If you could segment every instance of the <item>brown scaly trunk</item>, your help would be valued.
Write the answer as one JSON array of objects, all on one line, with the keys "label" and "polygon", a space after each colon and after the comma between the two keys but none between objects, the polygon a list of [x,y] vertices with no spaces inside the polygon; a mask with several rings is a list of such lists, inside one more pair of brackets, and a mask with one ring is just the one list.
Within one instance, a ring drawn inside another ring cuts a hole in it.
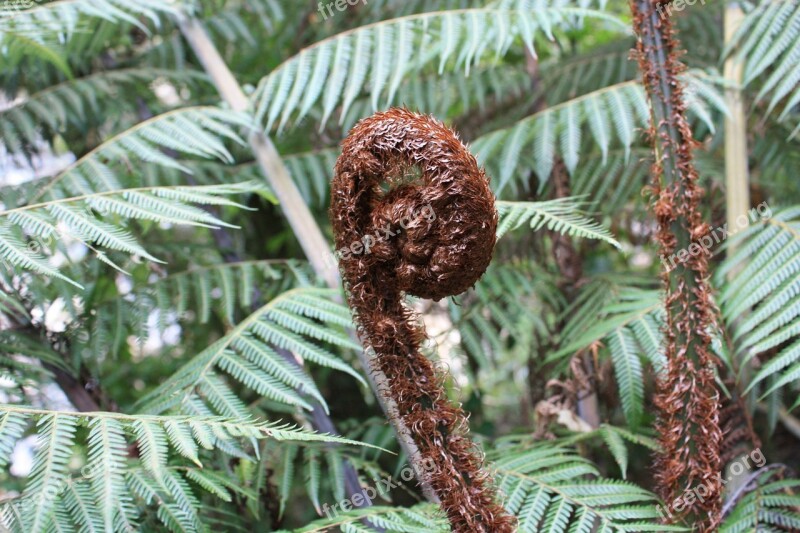
[{"label": "brown scaly trunk", "polygon": [[332,185],[331,216],[337,252],[348,251],[341,255],[340,266],[361,339],[373,354],[371,364],[386,376],[388,388],[382,392],[391,402],[418,449],[427,471],[416,473],[429,482],[449,520],[453,531],[504,533],[514,531],[514,520],[499,504],[489,476],[482,468],[482,457],[468,437],[467,415],[449,400],[431,363],[419,350],[426,335],[405,303],[405,293],[436,300],[462,292],[474,284],[488,267],[495,243],[497,215],[486,175],[454,133],[435,120],[403,109],[392,109],[360,121],[343,142]]},{"label": "brown scaly trunk", "polygon": [[699,531],[712,531],[719,521],[721,485],[717,476],[721,467],[720,455],[719,396],[715,381],[716,358],[710,350],[709,328],[714,325],[714,312],[709,296],[707,252],[698,242],[710,229],[702,220],[698,205],[703,194],[692,159],[692,151],[696,143],[686,118],[682,84],[677,77],[684,67],[678,58],[680,53],[664,0],[631,0],[634,29],[637,35],[637,54],[651,108],[651,137],[655,153],[653,172],[654,209],[659,225],[657,237],[663,259],[679,253],[672,269],[663,271],[662,277],[666,288],[666,307],[665,346],[668,365],[665,377],[659,381],[655,402],[658,413],[657,427],[663,452],[655,459],[654,470],[658,492],[668,505],[684,495],[685,490],[705,486],[707,492],[702,501],[696,500],[671,519],[685,518]]}]

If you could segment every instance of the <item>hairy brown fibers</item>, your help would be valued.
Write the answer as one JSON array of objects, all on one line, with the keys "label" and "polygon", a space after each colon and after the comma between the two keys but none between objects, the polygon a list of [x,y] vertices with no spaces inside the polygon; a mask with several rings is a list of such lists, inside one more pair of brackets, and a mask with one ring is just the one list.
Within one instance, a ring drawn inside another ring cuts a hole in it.
[{"label": "hairy brown fibers", "polygon": [[[343,142],[332,185],[331,217],[337,250],[353,250],[359,253],[343,254],[340,267],[362,341],[374,350],[373,366],[385,375],[387,387],[382,391],[397,408],[397,412],[427,465],[426,481],[438,497],[454,532],[513,532],[515,520],[499,505],[489,476],[482,468],[483,457],[468,437],[469,427],[464,410],[449,401],[430,361],[419,351],[426,334],[404,302],[405,294],[437,300],[466,291],[484,274],[492,255],[498,218],[487,176],[455,134],[434,118],[395,108],[374,115],[358,123]],[[419,216],[423,207],[434,214],[436,218]],[[364,238],[376,234],[381,238]]]}]

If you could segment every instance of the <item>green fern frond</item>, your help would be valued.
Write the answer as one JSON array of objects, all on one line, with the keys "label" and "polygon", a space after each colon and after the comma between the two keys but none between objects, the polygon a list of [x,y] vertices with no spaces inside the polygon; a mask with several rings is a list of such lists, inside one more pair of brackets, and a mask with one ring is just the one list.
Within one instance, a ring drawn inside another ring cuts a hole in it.
[{"label": "green fern frond", "polygon": [[43,186],[31,202],[53,200],[104,192],[111,192],[121,188],[118,172],[108,165],[109,161],[134,167],[137,161],[149,162],[190,173],[191,169],[161,151],[167,149],[208,159],[218,159],[228,163],[233,162],[233,157],[222,142],[227,139],[243,144],[242,140],[232,127],[249,127],[251,123],[249,116],[210,106],[199,106],[179,109],[162,114],[140,123],[106,141],[77,161]]},{"label": "green fern frond", "polygon": [[107,418],[97,418],[89,421],[90,431],[88,438],[88,460],[93,469],[91,480],[93,497],[102,512],[102,527],[106,530],[113,530],[114,519],[121,508],[117,505],[124,506],[130,505],[130,499],[127,493],[123,472],[126,467],[127,443],[125,437],[123,424],[118,420]]},{"label": "green fern frond", "polygon": [[[535,34],[574,23],[577,17],[601,20],[625,31],[629,30],[619,19],[597,10],[560,6],[547,6],[536,10],[500,8],[481,8],[418,14],[380,22],[345,32],[307,48],[275,69],[261,81],[253,99],[257,119],[269,130],[276,126],[281,130],[294,114],[297,123],[321,100],[324,110],[320,121],[322,128],[340,103],[342,117],[347,116],[350,105],[363,90],[369,89],[373,104],[382,98],[391,103],[401,83],[406,76],[436,61],[443,68],[465,69],[467,73],[487,55],[503,56],[517,37],[532,50]],[[437,42],[423,40],[423,35],[435,35]],[[425,52],[432,49],[439,50],[438,56]],[[496,43],[493,47],[485,46],[488,42]]]},{"label": "green fern frond", "polygon": [[[29,513],[24,514],[26,530],[37,533],[45,530],[50,513],[53,509],[54,499],[48,492],[61,485],[68,474],[68,462],[71,456],[78,421],[73,417],[59,413],[47,413],[38,420],[37,431],[39,437],[38,448],[30,478],[22,496],[28,503]],[[18,409],[0,408],[3,412],[20,414],[30,416],[31,412]]]},{"label": "green fern frond", "polygon": [[40,130],[45,126],[52,132],[63,132],[69,126],[82,127],[96,115],[107,115],[103,103],[115,101],[113,97],[122,88],[148,83],[159,77],[173,81],[192,82],[206,79],[204,74],[189,70],[181,72],[167,70],[144,68],[128,68],[90,74],[86,77],[68,80],[51,86],[16,101],[12,106],[0,111],[0,119],[5,125],[0,131],[0,140],[7,146],[27,145],[32,146],[38,143]]},{"label": "green fern frond", "polygon": [[[564,316],[570,318],[562,331],[562,338],[569,341],[562,344],[562,348],[549,357],[555,359],[571,354],[605,338],[619,328],[641,326],[642,334],[636,333],[636,338],[650,348],[660,345],[660,333],[656,339],[650,327],[655,324],[660,328],[661,318],[661,295],[659,291],[643,289],[633,285],[632,280],[620,280],[599,278],[585,287],[570,308],[565,310]],[[640,323],[644,320],[651,320],[647,323]]]},{"label": "green fern frond", "polygon": [[755,487],[738,500],[728,516],[724,518],[719,530],[722,533],[743,533],[751,531],[783,531],[800,529],[800,514],[797,510],[800,505],[800,497],[797,493],[800,488],[800,479],[787,479],[775,481],[769,481],[775,472],[765,472],[757,479],[752,482]]},{"label": "green fern frond", "polygon": [[616,329],[608,338],[609,342],[609,351],[611,355],[623,409],[628,424],[632,427],[636,427],[640,424],[644,405],[644,386],[642,369],[638,351],[638,347],[632,330],[624,327]]},{"label": "green fern frond", "polygon": [[[778,117],[779,122],[797,118],[794,110],[800,101],[800,3],[795,0],[787,0],[780,2],[763,2],[748,13],[726,48],[725,55],[729,55],[734,52],[744,63],[744,85],[758,90],[754,97],[758,101],[768,102],[769,113],[780,105],[784,107]],[[799,123],[789,137],[795,136],[800,130]]]},{"label": "green fern frond", "polygon": [[[509,100],[522,106],[538,97],[546,98],[549,103],[553,105],[614,83],[619,83],[632,79],[635,74],[634,66],[627,58],[630,47],[616,45],[599,53],[580,55],[574,57],[543,60],[539,66],[540,86],[531,95],[530,76],[516,64],[492,63],[476,65],[466,77],[462,71],[426,72],[401,82],[391,100],[382,103],[383,106],[405,106],[423,113],[429,113],[440,117],[457,116],[467,120],[471,113],[478,111],[482,112],[493,103],[509,104]],[[351,106],[349,111],[341,120],[342,131],[346,133],[361,118],[368,115],[381,106],[375,102],[376,95],[359,97]],[[315,120],[319,118],[312,107],[311,113]],[[490,127],[490,123],[480,126],[482,130]],[[587,76],[587,71],[597,75]]]},{"label": "green fern frond", "polygon": [[[584,196],[605,214],[612,215],[619,212],[625,206],[629,205],[631,201],[641,198],[640,191],[650,178],[651,150],[632,148],[629,153],[614,149],[604,153],[587,156],[569,179],[574,196]],[[645,202],[639,202],[643,207]]]},{"label": "green fern frond", "polygon": [[505,508],[518,517],[520,531],[551,532],[604,530],[611,531],[684,531],[682,528],[660,524],[656,505],[659,501],[653,494],[629,482],[599,478],[599,473],[590,462],[567,449],[551,446],[537,446],[518,449],[499,449],[488,457],[497,458],[492,465],[495,471],[495,481],[504,495]]},{"label": "green fern frond", "polygon": [[536,232],[543,228],[574,237],[604,240],[620,249],[620,246],[607,229],[583,213],[580,202],[574,198],[563,198],[541,202],[514,202],[500,201],[496,203],[500,219],[497,230],[498,239],[508,231],[516,229],[527,223]]},{"label": "green fern frond", "polygon": [[[149,254],[124,224],[129,219],[145,220],[161,224],[185,224],[211,228],[230,225],[191,204],[246,207],[224,197],[226,195],[248,193],[260,190],[262,186],[253,182],[229,185],[188,187],[151,187],[86,194],[82,196],[50,200],[0,212],[0,259],[12,267],[17,267],[73,282],[48,265],[41,254],[60,240],[76,240],[83,243],[111,266],[118,268],[102,249],[140,256],[158,262],[156,258]],[[35,244],[33,249],[23,242],[24,238]]]},{"label": "green fern frond", "polygon": [[[328,531],[333,527],[345,533],[377,533],[383,531],[391,531],[395,533],[413,533],[424,532],[440,533],[450,531],[447,521],[436,506],[429,504],[423,504],[410,508],[404,508],[377,506],[355,509],[344,512],[335,510],[329,512],[330,518],[324,518],[313,522],[303,527],[290,530],[295,533],[307,533]],[[289,530],[282,530],[277,533],[288,533]]]},{"label": "green fern frond", "polygon": [[[638,129],[645,128],[649,122],[649,113],[645,94],[638,81],[626,81],[580,96],[531,115],[506,128],[494,131],[476,139],[471,144],[480,162],[485,165],[498,180],[495,190],[500,194],[509,181],[523,169],[532,166],[538,177],[541,190],[547,182],[552,169],[554,155],[558,154],[565,158],[570,173],[574,172],[579,162],[580,131],[588,125],[593,141],[606,159],[613,131],[625,151],[627,160]],[[690,73],[684,79],[694,90],[688,92],[687,103],[696,115],[708,120],[707,124],[713,131],[714,125],[705,106],[709,105],[722,112],[727,111],[721,99],[702,73]],[[533,153],[532,159],[522,155],[529,152]]]},{"label": "green fern frond", "polygon": [[623,479],[627,479],[627,472],[629,457],[627,442],[644,446],[648,448],[652,451],[658,451],[659,447],[653,439],[639,434],[633,433],[624,428],[615,427],[608,424],[602,424],[598,430],[602,438],[618,465]]},{"label": "green fern frond", "polygon": [[613,365],[624,414],[630,427],[636,428],[640,422],[644,406],[644,388],[642,358],[651,363],[657,374],[663,370],[666,358],[663,353],[661,328],[663,308],[660,291],[621,286],[616,283],[601,279],[587,285],[569,308],[565,310],[564,316],[569,318],[560,337],[565,340],[560,348],[548,356],[547,361],[565,361],[577,352],[598,344],[607,348]]},{"label": "green fern frond", "polygon": [[0,13],[0,57],[6,69],[12,70],[29,58],[52,65],[69,79],[73,76],[68,59],[71,42],[85,40],[85,34],[92,35],[104,23],[110,28],[116,28],[119,35],[119,25],[133,26],[148,33],[147,21],[155,27],[161,25],[161,18],[166,15],[177,16],[187,4],[163,0],[146,0],[134,3],[123,0],[63,0],[56,2],[38,2],[28,9],[24,9],[25,5],[17,5]]},{"label": "green fern frond", "polygon": [[317,341],[342,348],[357,350],[362,348],[343,333],[347,309],[331,301],[335,290],[304,288],[284,292],[238,324],[231,332],[195,357],[163,384],[140,401],[147,412],[163,412],[170,409],[191,413],[196,401],[200,401],[196,388],[200,387],[208,404],[217,412],[240,417],[248,416],[246,407],[220,376],[219,372],[229,375],[260,394],[280,403],[308,408],[309,404],[303,399],[303,395],[310,395],[324,405],[324,400],[311,379],[295,364],[278,352],[284,350],[294,353],[311,362],[348,373],[363,383],[362,376],[328,350],[318,345]]},{"label": "green fern frond", "polygon": [[0,224],[0,257],[2,257],[2,263],[9,271],[17,267],[34,272],[38,274],[63,280],[81,289],[82,286],[61,273],[56,269],[49,265],[47,258],[42,255],[38,249],[30,249],[17,233],[11,231],[11,229],[8,225]]},{"label": "green fern frond", "polygon": [[[175,503],[159,511],[162,521],[194,523],[191,532],[199,529],[195,515],[199,504],[184,478],[180,476],[173,465],[167,466],[169,455],[198,464],[197,447],[222,449],[222,444],[245,440],[266,440],[303,443],[333,443],[349,445],[362,445],[350,439],[319,434],[289,426],[249,420],[206,417],[127,415],[116,413],[80,413],[51,411],[20,406],[1,405],[0,422],[3,428],[0,450],[9,449],[32,420],[38,420],[35,429],[39,442],[33,468],[21,497],[4,502],[2,515],[9,530],[52,531],[56,522],[71,530],[73,523],[79,528],[114,530],[120,522],[134,520],[139,512],[129,496],[131,492],[148,501],[156,499],[166,502],[165,494]],[[69,463],[74,454],[79,425],[88,427],[88,463],[80,478],[71,477]],[[218,479],[212,474],[187,473],[187,479],[193,479],[213,493],[224,492]],[[139,450],[140,461],[146,472],[140,473],[130,467],[129,444],[134,441]]]},{"label": "green fern frond", "polygon": [[[226,324],[235,324],[239,316],[251,314],[254,305],[260,305],[284,291],[307,284],[311,273],[307,263],[293,260],[257,260],[197,266],[156,279],[145,285],[134,287],[129,297],[118,298],[100,307],[103,311],[92,317],[85,325],[87,336],[94,340],[101,337],[94,346],[95,351],[112,352],[116,349],[111,342],[122,331],[138,336],[147,336],[148,322],[155,312],[157,330],[162,333],[174,321],[184,324],[196,323],[208,324],[214,316]],[[243,350],[250,350],[247,339],[241,342]],[[341,324],[344,319],[334,314],[329,317],[334,322],[338,317]]]},{"label": "green fern frond", "polygon": [[329,200],[329,188],[334,166],[339,153],[339,148],[328,148],[323,150],[287,155],[283,160],[302,195],[307,204],[320,208],[325,207]]},{"label": "green fern frond", "polygon": [[148,19],[155,24],[159,24],[161,15],[168,14],[175,16],[180,14],[181,2],[158,0],[145,0],[134,4],[123,0],[63,0],[58,2],[38,4],[28,9],[8,9],[0,17],[0,36],[5,34],[22,35],[40,42],[51,41],[65,41],[76,32],[85,31],[81,24],[88,18],[99,18],[114,23],[125,22],[146,30],[139,18]]},{"label": "green fern frond", "polygon": [[[738,233],[732,241],[737,247],[734,253],[724,261],[715,276],[716,283],[721,288],[719,300],[722,313],[736,346],[736,357],[743,370],[752,359],[770,354],[747,384],[747,391],[755,391],[762,399],[787,387],[796,391],[800,382],[800,305],[797,296],[800,286],[800,207],[795,206],[776,213],[763,212],[763,216],[756,211],[751,212],[752,225]],[[731,272],[736,272],[732,279],[726,280]]]}]

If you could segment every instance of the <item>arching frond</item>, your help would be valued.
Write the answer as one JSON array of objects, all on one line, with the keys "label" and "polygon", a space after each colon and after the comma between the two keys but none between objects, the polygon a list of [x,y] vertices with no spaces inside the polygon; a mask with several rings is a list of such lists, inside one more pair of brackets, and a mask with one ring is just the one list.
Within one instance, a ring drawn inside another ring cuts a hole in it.
[{"label": "arching frond", "polygon": [[[35,431],[38,436],[38,447],[30,477],[20,497],[4,503],[2,516],[8,530],[33,532],[51,531],[53,521],[85,528],[98,526],[100,530],[115,530],[118,523],[136,512],[128,494],[132,491],[142,498],[141,487],[146,486],[157,493],[164,491],[179,502],[176,508],[191,515],[199,505],[182,477],[177,475],[173,465],[167,465],[170,455],[186,462],[201,465],[199,454],[202,449],[222,449],[223,445],[245,441],[266,440],[306,443],[317,442],[360,445],[357,441],[312,432],[288,426],[243,419],[233,420],[216,417],[172,417],[110,413],[77,413],[44,410],[21,406],[0,405],[0,423],[4,428],[0,451],[10,452],[10,446],[31,422],[36,421]],[[88,426],[88,460],[81,479],[72,479],[69,463],[74,456],[78,426]],[[129,445],[133,442],[138,449],[140,463],[146,472],[130,471]]]},{"label": "arching frond", "polygon": [[[310,523],[303,527],[291,530],[294,533],[307,533],[328,531],[332,528],[337,528],[344,533],[378,533],[384,531],[391,531],[397,533],[414,533],[424,531],[432,533],[441,533],[450,531],[447,521],[435,505],[423,504],[410,508],[374,506],[345,511],[328,510],[328,517]],[[281,530],[277,533],[289,533],[289,530]]]},{"label": "arching frond", "polygon": [[223,143],[225,139],[244,144],[232,127],[239,126],[247,127],[251,124],[248,116],[210,106],[199,106],[179,109],[162,114],[140,123],[106,141],[84,156],[58,175],[44,184],[32,201],[52,200],[103,192],[111,192],[122,188],[118,173],[114,169],[113,164],[136,165],[139,160],[191,173],[191,169],[181,165],[179,161],[165,154],[162,150],[167,149],[208,159],[217,159],[229,163],[233,162],[233,157]]},{"label": "arching frond", "polygon": [[[154,301],[157,305],[152,309],[159,309],[163,314],[174,310],[179,317],[192,309],[200,323],[207,323],[213,310],[230,323],[234,323],[235,309],[250,311],[253,304],[278,295],[282,288],[287,289],[294,285],[308,285],[311,274],[307,264],[292,260],[285,261],[271,260],[256,260],[242,262],[218,264],[206,267],[194,267],[189,270],[172,274],[152,284],[139,293],[144,299]],[[259,295],[254,294],[258,288]]]},{"label": "arching frond", "polygon": [[[754,211],[749,221],[752,225],[738,234],[730,243],[738,246],[716,272],[715,281],[721,289],[719,301],[723,316],[734,342],[738,367],[743,370],[755,360],[760,362],[759,368],[746,385],[747,391],[754,391],[762,398],[785,390],[787,398],[795,408],[800,402],[796,393],[800,384],[800,301],[797,297],[800,287],[800,207],[796,206],[776,213]],[[731,275],[732,279],[726,281],[726,277]]]},{"label": "arching frond", "polygon": [[[451,320],[460,333],[461,346],[479,369],[494,369],[497,374],[496,379],[504,384],[509,377],[502,371],[507,363],[504,359],[514,356],[516,348],[520,350],[523,364],[527,364],[531,344],[535,345],[537,340],[549,338],[554,328],[554,319],[565,305],[562,294],[555,289],[554,280],[536,263],[520,262],[512,265],[492,265],[475,285],[474,293],[463,298],[453,299],[448,307]],[[474,378],[482,384],[486,381]]]},{"label": "arching frond", "polygon": [[[758,90],[755,96],[756,100],[767,102],[769,113],[781,105],[782,109],[778,117],[779,121],[798,122],[797,107],[800,102],[800,2],[792,0],[777,2],[762,2],[748,14],[726,48],[726,55],[735,52],[744,63],[744,84]],[[799,122],[790,136],[796,135],[800,130]]]},{"label": "arching frond", "polygon": [[626,286],[601,278],[585,287],[569,308],[565,310],[564,316],[569,318],[561,334],[562,341],[561,348],[547,357],[553,361],[564,361],[579,351],[594,346],[606,346],[611,357],[624,413],[630,426],[635,427],[639,424],[644,406],[644,388],[642,358],[651,363],[657,373],[664,369],[665,361],[662,349],[662,326],[663,306],[661,292],[657,290],[648,290],[632,286]]},{"label": "arching frond", "polygon": [[342,348],[360,350],[361,346],[350,339],[344,331],[353,325],[348,308],[332,301],[336,291],[324,289],[303,288],[287,291],[275,298],[241,322],[228,334],[195,357],[164,383],[140,401],[147,412],[158,413],[169,411],[198,414],[215,412],[230,417],[248,417],[248,409],[222,376],[233,378],[266,398],[288,405],[311,408],[303,396],[308,395],[325,404],[313,381],[298,364],[285,356],[282,351],[292,352],[307,361],[348,373],[364,383],[359,374],[327,349],[314,342],[319,341]]},{"label": "arching frond", "polygon": [[0,129],[0,141],[17,153],[25,145],[31,146],[37,143],[41,130],[46,127],[52,132],[63,132],[69,124],[81,126],[98,116],[107,116],[109,104],[115,101],[116,92],[125,87],[148,83],[155,79],[161,78],[174,81],[193,82],[205,79],[205,75],[191,70],[178,71],[144,68],[129,68],[94,73],[85,77],[67,80],[20,99],[10,107],[0,111],[0,121],[3,125]]},{"label": "arching frond", "polygon": [[581,211],[581,201],[574,198],[562,198],[543,202],[516,202],[498,201],[496,205],[500,218],[497,230],[498,238],[503,236],[506,232],[516,229],[527,223],[536,232],[543,228],[574,237],[604,240],[618,248],[621,247],[607,229]]},{"label": "arching frond", "polygon": [[[596,154],[587,156],[570,177],[570,182],[572,194],[584,197],[606,215],[617,215],[624,206],[630,205],[631,201],[640,199],[642,187],[649,181],[652,154],[650,150],[633,148],[630,152],[619,150],[612,150],[605,154]],[[644,202],[640,202],[640,207],[644,207]]]},{"label": "arching frond", "polygon": [[[565,446],[570,446],[593,439],[603,442],[619,467],[623,479],[627,479],[627,471],[629,464],[629,445],[640,445],[655,453],[660,450],[658,442],[649,436],[634,432],[628,429],[607,424],[602,424],[597,428],[590,431],[580,432],[568,437],[556,441]],[[515,440],[514,435],[509,440]]]},{"label": "arching frond", "polygon": [[743,533],[751,531],[782,531],[800,529],[800,514],[797,510],[800,505],[800,497],[798,493],[800,486],[800,480],[795,479],[771,480],[775,478],[774,471],[768,471],[763,473],[749,484],[755,486],[738,500],[728,516],[724,518],[719,530],[722,533]]},{"label": "arching frond", "polygon": [[36,3],[28,8],[23,4],[4,9],[0,17],[0,35],[24,36],[39,42],[68,40],[71,35],[78,31],[87,31],[81,24],[86,17],[103,19],[112,22],[125,22],[144,28],[138,17],[148,19],[155,24],[160,23],[160,15],[164,14],[179,15],[182,3],[188,7],[188,3],[165,0],[145,0],[134,3],[123,0],[62,0],[58,2],[44,3]]},{"label": "arching frond", "polygon": [[469,70],[487,55],[504,55],[516,39],[520,38],[531,50],[538,32],[549,35],[553,29],[566,25],[573,25],[577,17],[601,20],[623,31],[629,30],[617,18],[597,10],[560,6],[548,6],[534,10],[503,8],[480,8],[419,14],[377,23],[346,32],[312,45],[282,64],[261,81],[253,100],[257,118],[269,131],[273,126],[284,127],[292,117],[298,123],[320,100],[323,106],[322,127],[341,103],[341,117],[346,116],[350,106],[363,91],[368,90],[375,105],[382,98],[391,102],[404,77],[432,63],[438,64],[441,73],[446,67]]},{"label": "arching frond", "polygon": [[63,239],[81,242],[94,251],[101,260],[119,269],[102,249],[140,256],[153,261],[159,261],[143,248],[125,225],[126,221],[135,219],[163,224],[185,224],[206,227],[231,226],[194,205],[223,205],[243,207],[224,196],[258,191],[262,185],[252,183],[230,185],[187,187],[154,187],[95,193],[70,198],[56,199],[0,212],[0,261],[4,261],[10,268],[18,267],[76,283],[49,266],[43,254]]},{"label": "arching frond", "polygon": [[[495,188],[499,194],[512,178],[525,169],[532,168],[538,177],[541,191],[548,179],[557,154],[563,158],[570,172],[575,171],[580,160],[582,133],[587,127],[596,146],[606,159],[614,136],[625,150],[627,156],[636,137],[636,131],[648,127],[649,113],[645,94],[639,82],[629,81],[607,87],[572,99],[531,115],[509,127],[486,134],[472,142],[472,148],[481,163],[485,165],[499,181]],[[691,110],[713,130],[714,124],[705,106],[709,105],[720,111],[725,111],[723,100],[700,73],[683,77],[690,89],[687,93],[687,100]]]},{"label": "arching frond", "polygon": [[592,531],[596,528],[600,531],[682,531],[682,528],[660,524],[656,505],[658,501],[655,495],[629,482],[602,479],[594,466],[587,460],[565,448],[540,445],[515,449],[498,449],[490,458],[498,457],[493,463],[496,483],[504,495],[505,507],[519,518],[519,531],[540,532]]},{"label": "arching frond", "polygon": [[320,208],[328,205],[330,194],[330,182],[332,178],[334,165],[340,152],[338,148],[328,148],[320,150],[288,155],[283,159],[294,181],[307,204]]}]

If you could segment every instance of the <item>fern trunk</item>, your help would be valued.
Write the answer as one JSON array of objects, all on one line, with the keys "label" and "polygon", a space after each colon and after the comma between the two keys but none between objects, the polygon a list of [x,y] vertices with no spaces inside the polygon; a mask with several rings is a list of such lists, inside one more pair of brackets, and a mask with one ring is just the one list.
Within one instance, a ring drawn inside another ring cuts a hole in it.
[{"label": "fern trunk", "polygon": [[[666,374],[659,382],[655,402],[658,412],[657,424],[662,451],[657,457],[654,466],[657,489],[670,510],[667,520],[687,519],[700,531],[713,530],[719,519],[721,484],[717,476],[721,466],[719,448],[722,434],[719,425],[719,396],[715,381],[715,368],[718,363],[710,348],[714,317],[708,281],[708,251],[699,243],[710,232],[699,211],[702,193],[693,161],[692,151],[696,144],[687,120],[683,89],[677,75],[685,68],[679,59],[679,46],[666,8],[668,3],[660,0],[632,0],[631,5],[637,37],[637,54],[650,104],[651,118],[650,136],[655,154],[653,172],[654,211],[658,221],[657,237],[662,258],[675,258],[674,267],[665,268],[662,275],[666,290],[665,350],[668,363]],[[705,497],[683,500],[685,490],[705,486]]]}]

